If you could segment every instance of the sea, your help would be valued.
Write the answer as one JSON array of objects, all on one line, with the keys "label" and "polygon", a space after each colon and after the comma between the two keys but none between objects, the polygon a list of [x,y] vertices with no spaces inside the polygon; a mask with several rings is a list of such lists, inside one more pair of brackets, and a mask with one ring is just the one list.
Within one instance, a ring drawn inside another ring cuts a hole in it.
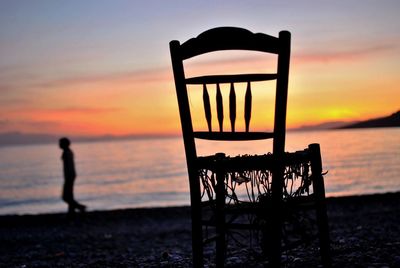
[{"label": "sea", "polygon": [[[151,207],[184,206],[190,204],[188,179],[182,137],[162,137],[112,141],[82,142],[72,142],[71,148],[74,153],[78,176],[75,185],[75,196],[78,201],[87,205],[88,211]],[[328,172],[325,176],[326,196],[331,197],[392,192],[400,191],[400,128],[377,128],[371,129],[322,130],[314,131],[287,131],[286,150],[290,152],[305,149],[310,143],[320,143],[324,170]],[[61,199],[61,191],[63,182],[61,153],[56,140],[54,144],[4,146],[0,148],[0,215],[56,213],[66,211],[66,205]],[[247,154],[266,154],[271,148],[271,141],[241,142],[215,142],[197,141],[198,155],[205,155],[224,151],[227,155]]]}]

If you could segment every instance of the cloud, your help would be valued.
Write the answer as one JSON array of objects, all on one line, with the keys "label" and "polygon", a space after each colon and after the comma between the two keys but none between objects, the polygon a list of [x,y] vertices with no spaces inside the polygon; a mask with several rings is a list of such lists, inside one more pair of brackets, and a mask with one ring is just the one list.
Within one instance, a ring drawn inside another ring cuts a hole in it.
[{"label": "cloud", "polygon": [[[306,49],[297,53],[296,48],[292,47],[292,61],[300,61],[304,63],[318,63],[322,62],[324,63],[328,62],[333,63],[346,61],[363,60],[375,56],[394,51],[399,50],[399,46],[396,44],[379,44],[367,46],[361,46],[357,48],[351,48],[350,44],[349,47],[337,46],[338,48],[332,48],[333,46],[321,49],[317,51],[309,51]],[[227,58],[226,55],[216,59],[210,59],[198,60],[195,64],[200,66],[204,65],[217,64],[221,65],[243,63],[247,64],[250,63],[265,64],[266,59],[263,53],[256,54],[257,52],[248,55],[238,54],[232,58]]]},{"label": "cloud", "polygon": [[362,60],[388,52],[398,49],[398,47],[394,45],[374,45],[376,46],[362,47],[355,49],[340,50],[332,51],[328,48],[326,51],[314,52],[309,53],[305,52],[296,53],[292,56],[294,61],[300,61],[303,63],[333,63],[351,61],[358,61]]},{"label": "cloud", "polygon": [[110,113],[117,112],[123,109],[119,108],[103,108],[95,107],[97,108],[85,107],[66,107],[64,108],[48,108],[42,109],[44,108],[39,108],[32,110],[32,112],[49,113],[55,112],[56,113],[65,113],[84,114],[97,114]]},{"label": "cloud", "polygon": [[109,73],[90,73],[75,75],[69,73],[65,73],[57,77],[49,73],[45,73],[41,70],[34,70],[21,67],[9,66],[9,68],[5,67],[0,67],[0,92],[2,96],[0,103],[10,106],[13,102],[17,105],[17,101],[24,101],[30,103],[35,102],[39,99],[47,98],[49,94],[53,96],[59,93],[68,94],[71,90],[78,89],[80,93],[89,92],[103,92],[107,91],[107,94],[117,93],[121,84],[136,86],[152,83],[156,83],[169,82],[173,81],[172,70],[170,66],[166,66],[161,68],[147,69]]},{"label": "cloud", "polygon": [[122,108],[108,107],[107,108],[101,107],[63,107],[57,108],[59,107],[53,108],[29,107],[19,107],[12,109],[8,109],[7,114],[10,115],[24,115],[30,118],[36,118],[45,116],[49,116],[53,117],[58,116],[60,117],[65,116],[75,116],[86,115],[84,116],[99,115],[110,114],[122,111]]},{"label": "cloud", "polygon": [[35,87],[46,88],[53,88],[61,86],[72,86],[78,84],[83,84],[100,83],[125,80],[134,83],[140,83],[153,82],[168,81],[172,79],[172,72],[170,67],[163,68],[147,69],[142,70],[113,73],[106,74],[104,73],[83,75],[79,76],[69,77],[44,81],[37,83],[31,85]]},{"label": "cloud", "polygon": [[[20,96],[7,96],[6,98],[4,93],[3,98],[0,98],[0,104],[1,108],[9,107],[28,106],[32,101],[28,98],[30,97]],[[10,95],[9,93],[8,95]]]},{"label": "cloud", "polygon": [[[9,70],[5,67],[0,67],[0,92],[7,94],[14,90],[18,89],[26,91],[28,89],[52,89],[64,86],[70,86],[86,84],[107,83],[121,81],[126,81],[133,84],[148,83],[170,82],[173,81],[172,72],[172,68],[169,64],[165,66],[151,69],[141,69],[130,71],[111,73],[92,73],[56,78],[27,70],[23,68],[16,68],[19,66],[10,66]],[[343,48],[343,45],[336,49],[332,46],[325,49],[323,48],[318,51],[310,51],[304,50],[298,52],[292,47],[292,62],[300,61],[303,64],[328,63],[337,63],[351,61],[360,61],[398,49],[397,44],[379,44],[355,48]],[[194,65],[202,69],[212,65],[213,66],[219,65],[226,69],[232,64],[238,64],[262,66],[270,61],[261,55],[244,55],[239,53],[230,58],[225,55],[216,59],[212,59],[206,56],[204,60],[195,61]]]},{"label": "cloud", "polygon": [[11,131],[15,131],[15,129],[27,129],[41,131],[46,130],[50,128],[59,127],[60,123],[56,121],[42,121],[20,120],[0,119],[0,126],[2,130],[1,132]]}]

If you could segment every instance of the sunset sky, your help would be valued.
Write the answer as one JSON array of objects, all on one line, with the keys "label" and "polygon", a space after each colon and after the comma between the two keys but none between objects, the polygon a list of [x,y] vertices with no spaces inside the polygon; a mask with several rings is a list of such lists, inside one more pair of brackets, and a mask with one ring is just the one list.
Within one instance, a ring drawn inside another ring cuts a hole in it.
[{"label": "sunset sky", "polygon": [[[62,135],[145,134],[171,134],[180,133],[179,118],[169,52],[169,41],[176,39],[183,42],[210,28],[222,26],[233,26],[277,36],[280,30],[289,30],[292,34],[292,50],[289,91],[287,127],[295,127],[331,121],[352,121],[388,115],[400,109],[400,1],[369,1],[182,1],[148,0],[144,1],[98,0],[87,1],[21,0],[1,0],[0,8],[0,133],[15,131],[27,133],[42,133]],[[198,68],[205,70],[211,65],[229,66],[232,62],[222,60],[218,62],[203,61]],[[260,67],[260,59],[253,57],[242,64]],[[238,63],[242,58],[238,56],[233,62]],[[255,118],[257,123],[263,119]]]}]

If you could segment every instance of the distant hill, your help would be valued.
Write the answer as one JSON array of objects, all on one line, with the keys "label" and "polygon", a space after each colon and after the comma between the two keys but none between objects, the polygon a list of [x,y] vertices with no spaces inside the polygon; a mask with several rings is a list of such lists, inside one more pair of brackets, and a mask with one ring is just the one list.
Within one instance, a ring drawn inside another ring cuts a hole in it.
[{"label": "distant hill", "polygon": [[295,128],[291,128],[287,130],[291,131],[304,131],[317,130],[321,130],[336,129],[346,125],[350,123],[349,122],[339,121],[334,121],[330,122],[327,122],[318,124],[310,125],[303,125],[299,127]]},{"label": "distant hill", "polygon": [[382,117],[359,122],[339,127],[339,129],[360,128],[368,128],[389,127],[400,127],[400,111],[396,111],[398,112],[392,114],[392,115],[386,117]]}]

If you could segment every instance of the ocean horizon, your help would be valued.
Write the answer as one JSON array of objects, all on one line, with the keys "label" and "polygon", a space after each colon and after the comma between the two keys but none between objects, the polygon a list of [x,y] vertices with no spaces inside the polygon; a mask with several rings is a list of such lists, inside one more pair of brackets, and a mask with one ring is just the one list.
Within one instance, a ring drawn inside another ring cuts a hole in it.
[{"label": "ocean horizon", "polygon": [[[190,198],[185,158],[182,137],[155,137],[120,140],[80,142],[72,142],[71,148],[74,152],[78,176],[75,187],[75,196],[78,201],[87,205],[89,211],[132,208],[178,206],[190,205]],[[304,131],[287,131],[286,150],[290,152],[304,149],[311,143],[319,143],[321,147],[324,171],[329,171],[325,177],[326,194],[328,197],[393,192],[400,191],[400,128],[376,128],[368,129],[324,130]],[[15,145],[0,147],[0,215],[19,214],[32,214],[65,212],[67,205],[60,199],[63,180],[62,171],[61,152],[57,143],[49,144]],[[225,151],[228,155],[247,154],[266,154],[271,148],[271,141],[241,142],[209,142],[198,140],[199,155],[206,155],[216,151]]]}]

